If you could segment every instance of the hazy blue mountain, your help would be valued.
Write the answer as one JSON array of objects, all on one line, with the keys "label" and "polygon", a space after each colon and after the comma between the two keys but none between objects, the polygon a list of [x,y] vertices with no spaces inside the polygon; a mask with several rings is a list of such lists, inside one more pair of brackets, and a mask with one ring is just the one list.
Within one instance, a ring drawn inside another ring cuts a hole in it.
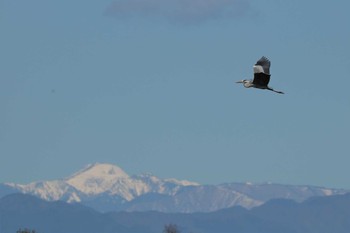
[{"label": "hazy blue mountain", "polygon": [[115,223],[107,217],[92,209],[78,204],[68,204],[60,201],[52,202],[47,202],[33,196],[22,194],[12,194],[5,197],[0,200],[0,233],[12,233],[21,228],[35,229],[39,233],[49,232],[62,233],[113,232],[129,232],[129,229],[123,227]]},{"label": "hazy blue mountain", "polygon": [[130,176],[119,167],[111,164],[97,164],[90,165],[65,179],[58,180],[35,182],[28,184],[0,184],[0,197],[16,192],[34,195],[44,200],[51,201],[63,201],[69,203],[79,203],[93,208],[101,212],[118,211],[122,210],[129,211],[158,211],[172,213],[181,213],[210,212],[235,206],[241,206],[249,209],[260,205],[271,199],[280,198],[286,198],[300,202],[314,196],[328,196],[348,192],[345,190],[311,186],[304,186],[286,185],[266,183],[261,184],[243,183],[231,183],[215,185],[201,185],[195,182],[173,179],[162,179],[150,174],[145,174]]},{"label": "hazy blue mountain", "polygon": [[2,197],[13,193],[17,193],[18,191],[18,190],[14,188],[9,185],[5,184],[0,184],[0,197]]},{"label": "hazy blue mountain", "polygon": [[188,214],[180,213],[142,212],[113,212],[104,214],[79,204],[69,204],[60,201],[48,202],[32,196],[23,194],[11,194],[0,199],[0,233],[12,233],[21,228],[36,229],[38,233],[50,232],[63,233],[161,233],[164,225],[170,223],[177,224],[183,233],[195,232],[200,233],[317,233],[350,233],[350,194],[311,198],[301,203],[285,199],[279,199],[271,200],[260,206],[249,210],[239,207],[235,207],[209,213],[196,213]]}]

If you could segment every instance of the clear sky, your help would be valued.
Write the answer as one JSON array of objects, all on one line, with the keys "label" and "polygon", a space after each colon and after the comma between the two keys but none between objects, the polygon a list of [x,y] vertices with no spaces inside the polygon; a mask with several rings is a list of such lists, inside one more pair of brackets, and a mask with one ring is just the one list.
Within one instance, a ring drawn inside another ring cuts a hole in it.
[{"label": "clear sky", "polygon": [[[101,0],[97,1],[75,0],[0,0],[0,182],[27,183],[33,181],[63,178],[91,163],[100,162],[116,164],[130,174],[150,172],[159,177],[185,179],[206,184],[242,181],[263,182],[269,181],[286,184],[307,184],[350,189],[350,54],[350,0],[325,1],[321,0],[296,1],[274,0]],[[267,91],[245,88],[234,81],[252,77],[254,64],[263,55],[272,60],[270,86],[287,94],[281,95]]]}]

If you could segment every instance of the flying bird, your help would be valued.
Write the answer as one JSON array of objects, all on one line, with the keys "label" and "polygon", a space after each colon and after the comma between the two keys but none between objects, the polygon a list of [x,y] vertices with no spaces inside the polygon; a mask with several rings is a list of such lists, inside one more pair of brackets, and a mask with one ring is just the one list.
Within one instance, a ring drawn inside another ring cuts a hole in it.
[{"label": "flying bird", "polygon": [[263,57],[259,59],[255,65],[253,66],[254,70],[254,79],[252,80],[248,80],[244,79],[236,82],[237,83],[243,83],[244,87],[249,88],[251,87],[273,91],[280,94],[284,94],[285,93],[281,91],[277,91],[272,88],[268,86],[268,84],[270,80],[270,69],[271,63],[268,58],[267,59],[264,55]]}]

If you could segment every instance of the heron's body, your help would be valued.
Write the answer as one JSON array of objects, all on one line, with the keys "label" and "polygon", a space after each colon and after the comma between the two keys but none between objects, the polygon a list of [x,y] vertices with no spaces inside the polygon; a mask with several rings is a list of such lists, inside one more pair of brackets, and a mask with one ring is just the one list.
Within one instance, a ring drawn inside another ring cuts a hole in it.
[{"label": "heron's body", "polygon": [[244,87],[249,88],[253,87],[256,88],[269,90],[280,94],[284,94],[283,92],[274,90],[274,89],[268,86],[268,84],[270,80],[270,69],[271,63],[267,58],[263,56],[262,58],[257,61],[253,68],[254,70],[254,79],[252,80],[246,80],[246,79],[236,82],[239,83],[243,83]]}]

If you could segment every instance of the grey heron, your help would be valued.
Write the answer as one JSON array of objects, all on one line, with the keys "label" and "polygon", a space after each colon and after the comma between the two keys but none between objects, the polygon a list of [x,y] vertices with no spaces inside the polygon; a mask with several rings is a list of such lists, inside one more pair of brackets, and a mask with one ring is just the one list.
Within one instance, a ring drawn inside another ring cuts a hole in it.
[{"label": "grey heron", "polygon": [[236,82],[237,83],[241,83],[247,88],[251,88],[251,87],[273,91],[280,94],[284,94],[285,93],[281,91],[277,91],[272,88],[268,86],[269,80],[270,82],[270,69],[271,63],[268,58],[267,59],[264,55],[263,57],[259,59],[255,65],[253,66],[254,70],[254,79],[252,80],[248,80],[244,79]]}]

